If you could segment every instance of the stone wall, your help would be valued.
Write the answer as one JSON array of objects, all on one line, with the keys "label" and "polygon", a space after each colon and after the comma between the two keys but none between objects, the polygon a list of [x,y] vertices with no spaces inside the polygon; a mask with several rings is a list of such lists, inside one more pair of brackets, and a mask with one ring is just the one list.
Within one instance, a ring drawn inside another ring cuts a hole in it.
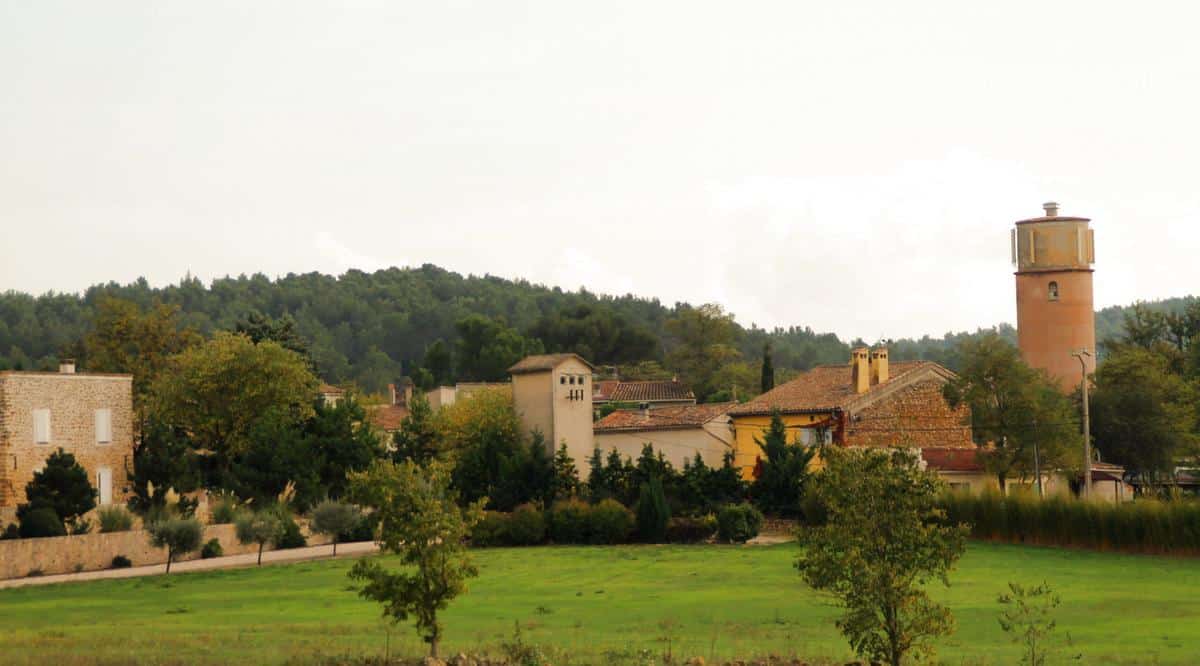
[{"label": "stone wall", "polygon": [[[98,533],[70,536],[30,539],[0,540],[0,579],[26,577],[33,569],[47,575],[106,569],[110,568],[113,557],[123,555],[131,561],[133,566],[165,564],[167,555],[166,550],[151,546],[148,533],[143,530],[134,530],[126,532]],[[202,544],[214,538],[219,539],[225,555],[257,552],[257,544],[243,545],[239,543],[233,525],[205,525]],[[324,535],[307,535],[309,545],[321,545],[330,542]],[[176,561],[185,561],[200,558],[199,551],[179,557]]]},{"label": "stone wall", "polygon": [[[133,445],[132,377],[128,375],[118,375],[18,372],[0,372],[0,520],[11,521],[15,515],[15,506],[25,501],[24,488],[49,455],[60,447],[72,454],[86,470],[93,486],[97,486],[100,469],[107,469],[111,475],[112,503],[122,503],[127,495],[127,466],[131,464]],[[38,409],[50,409],[50,441],[42,445],[34,441],[34,411]],[[111,410],[111,443],[97,443],[96,412],[99,408]]]}]

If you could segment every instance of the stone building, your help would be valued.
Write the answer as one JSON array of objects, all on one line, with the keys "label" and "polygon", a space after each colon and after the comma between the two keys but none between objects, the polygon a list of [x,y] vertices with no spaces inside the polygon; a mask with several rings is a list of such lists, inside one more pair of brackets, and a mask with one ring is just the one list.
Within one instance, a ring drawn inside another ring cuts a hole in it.
[{"label": "stone building", "polygon": [[51,453],[60,448],[73,455],[87,471],[92,484],[98,492],[97,505],[123,503],[128,493],[127,469],[132,465],[133,438],[132,375],[77,373],[73,362],[63,362],[58,373],[0,371],[0,519],[6,523],[14,519],[16,506],[25,501],[24,489]]},{"label": "stone building", "polygon": [[762,454],[757,442],[767,430],[773,411],[779,410],[792,439],[805,444],[824,442],[839,446],[904,447],[916,449],[961,449],[974,451],[970,427],[965,424],[966,408],[950,409],[942,395],[942,388],[955,374],[935,362],[913,361],[890,363],[886,349],[855,348],[849,364],[817,366],[804,374],[730,410],[735,434],[735,462],[746,479],[754,478]]},{"label": "stone building", "polygon": [[1068,393],[1079,387],[1082,377],[1080,361],[1073,354],[1084,348],[1091,354],[1083,356],[1087,374],[1095,371],[1095,329],[1093,295],[1094,232],[1089,228],[1089,218],[1060,216],[1057,202],[1044,203],[1044,215],[1016,222],[1011,234],[1012,261],[1015,267],[1018,346],[1025,360],[1030,366],[1044,370]]},{"label": "stone building", "polygon": [[565,441],[569,454],[573,457],[581,475],[587,475],[586,462],[594,450],[592,393],[593,366],[581,357],[571,353],[560,353],[528,356],[510,368],[514,404],[525,432],[540,431],[545,438],[548,449],[552,451]]}]

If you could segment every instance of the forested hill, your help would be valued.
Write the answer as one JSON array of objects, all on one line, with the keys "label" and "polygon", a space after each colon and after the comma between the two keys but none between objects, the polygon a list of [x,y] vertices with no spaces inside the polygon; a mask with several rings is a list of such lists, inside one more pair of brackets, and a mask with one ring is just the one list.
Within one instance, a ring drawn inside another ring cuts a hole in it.
[{"label": "forested hill", "polygon": [[[382,270],[370,274],[354,270],[338,277],[312,273],[271,279],[263,275],[218,279],[208,286],[191,277],[168,287],[154,288],[143,280],[128,285],[108,284],[93,286],[82,294],[49,294],[36,297],[11,291],[0,295],[0,368],[36,369],[53,367],[60,355],[70,353],[88,330],[97,304],[110,295],[147,307],[157,301],[179,306],[184,324],[205,333],[233,327],[256,312],[275,318],[290,316],[324,378],[333,382],[353,381],[373,391],[428,360],[426,351],[439,339],[445,343],[436,349],[454,350],[463,338],[477,337],[479,345],[503,344],[507,351],[577,351],[598,364],[630,364],[645,360],[663,361],[676,343],[667,322],[691,305],[666,306],[657,300],[631,296],[611,297],[492,277],[464,276],[427,264],[419,268]],[[805,369],[817,363],[844,362],[850,342],[800,326],[769,331],[735,326],[734,343],[746,362],[757,363],[765,342],[771,342],[775,367],[781,371]],[[952,348],[963,338],[978,333],[958,333],[936,338],[890,341],[893,359],[928,358],[954,367]],[[1097,314],[1099,337],[1119,331],[1123,308],[1108,308]],[[1155,308],[1182,308],[1185,298],[1154,303]],[[469,365],[464,358],[463,370],[436,379],[445,380],[461,377]],[[475,367],[469,374],[494,374],[496,369]],[[1012,326],[1000,325],[1001,334],[1016,339]]]}]

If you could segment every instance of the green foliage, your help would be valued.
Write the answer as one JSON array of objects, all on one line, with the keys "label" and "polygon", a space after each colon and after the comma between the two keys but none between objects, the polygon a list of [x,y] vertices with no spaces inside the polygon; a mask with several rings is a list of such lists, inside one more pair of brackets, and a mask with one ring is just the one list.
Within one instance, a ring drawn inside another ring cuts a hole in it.
[{"label": "green foliage", "polygon": [[151,413],[164,422],[188,432],[195,446],[213,452],[219,469],[227,469],[233,456],[245,451],[251,446],[251,432],[262,416],[268,414],[291,423],[298,423],[311,416],[318,382],[303,357],[268,339],[256,344],[246,335],[218,331],[211,339],[172,357],[166,369],[157,376],[151,388]]},{"label": "green foliage", "polygon": [[152,546],[159,548],[168,548],[168,557],[166,571],[169,575],[171,564],[177,556],[195,551],[200,547],[201,543],[203,530],[201,524],[195,518],[187,518],[171,517],[149,525],[147,528]]},{"label": "green foliage", "polygon": [[799,514],[801,501],[809,474],[808,466],[816,454],[816,446],[806,446],[797,441],[788,442],[787,430],[780,413],[776,410],[772,414],[769,426],[762,439],[754,438],[764,455],[759,476],[750,487],[750,494],[755,504],[764,512],[777,516],[794,517]]},{"label": "green foliage", "polygon": [[657,476],[653,476],[647,482],[642,483],[636,511],[636,524],[639,539],[646,543],[663,543],[666,539],[667,526],[671,516],[663,490],[662,484]]},{"label": "green foliage", "polygon": [[485,498],[460,508],[447,467],[437,462],[422,467],[408,460],[398,465],[389,461],[377,461],[367,471],[351,474],[351,497],[356,504],[372,509],[380,518],[379,544],[382,552],[397,554],[408,569],[389,571],[374,558],[359,560],[348,575],[365,585],[358,591],[361,597],[379,602],[384,606],[384,616],[394,622],[401,622],[414,615],[417,632],[430,646],[430,655],[436,658],[443,631],[438,615],[454,598],[467,591],[466,580],[479,574],[463,545],[473,525],[481,519]]},{"label": "green foliage", "polygon": [[726,505],[720,509],[716,516],[718,537],[721,542],[728,543],[744,543],[758,536],[764,522],[764,516],[758,508],[748,503]]},{"label": "green foliage", "polygon": [[223,548],[218,538],[212,538],[204,544],[201,550],[201,559],[208,559],[222,557],[224,553]]},{"label": "green foliage", "polygon": [[231,493],[221,493],[216,495],[210,507],[210,524],[230,524],[234,522],[242,508],[237,496]]},{"label": "green foliage", "polygon": [[[530,450],[523,440],[521,423],[515,410],[510,391],[499,389],[480,390],[438,412],[438,422],[447,456],[454,460],[453,475],[455,487],[466,502],[472,502],[487,497],[492,503],[490,508],[508,510],[530,499],[535,489],[529,488],[515,475],[526,470]],[[542,473],[549,477],[548,467]]]},{"label": "green foliage", "polygon": [[570,455],[565,441],[563,441],[556,452],[552,464],[553,474],[551,491],[547,500],[562,499],[578,496],[581,485],[574,460]]},{"label": "green foliage", "polygon": [[1147,498],[1115,504],[1054,495],[1043,500],[1028,494],[1004,495],[991,491],[977,494],[962,492],[945,493],[940,500],[950,522],[970,525],[972,537],[991,540],[1097,549],[1112,549],[1132,552],[1190,554],[1200,553],[1200,503],[1193,500],[1158,500]]},{"label": "green foliage", "polygon": [[1013,345],[997,336],[992,335],[965,342],[959,351],[963,363],[958,375],[944,386],[944,398],[952,408],[969,407],[967,418],[976,444],[985,446],[980,455],[988,469],[996,475],[1002,487],[1010,476],[1033,476],[1035,461],[1035,445],[1043,469],[1058,468],[1078,469],[1081,465],[1075,454],[1081,443],[1078,427],[1079,419],[1073,405],[1044,373],[1027,366]]},{"label": "green foliage", "polygon": [[519,546],[537,545],[543,543],[546,537],[546,526],[544,514],[539,508],[531,504],[523,504],[516,507],[509,515],[506,536],[508,545]]},{"label": "green foliage", "polygon": [[429,374],[427,386],[423,387],[427,390],[436,386],[452,384],[455,378],[453,364],[453,358],[451,348],[441,339],[436,339],[426,348],[422,362],[422,368]]},{"label": "green foliage", "polygon": [[280,512],[271,507],[255,511],[243,511],[235,521],[235,532],[240,543],[245,544],[258,544],[257,563],[261,567],[262,553],[266,544],[278,542],[284,535],[285,526],[280,516]]},{"label": "green foliage", "polygon": [[1091,396],[1092,431],[1097,448],[1108,461],[1124,465],[1127,471],[1140,477],[1144,485],[1154,486],[1174,482],[1174,470],[1180,459],[1195,455],[1200,447],[1200,388],[1172,369],[1169,355],[1135,346],[1121,346],[1111,353],[1095,372],[1095,389]]},{"label": "green foliage", "polygon": [[702,517],[672,517],[667,526],[666,538],[669,543],[700,543],[711,539],[717,531],[718,523],[716,516],[710,515]]},{"label": "green foliage", "polygon": [[101,533],[106,533],[128,531],[132,529],[133,523],[133,515],[123,507],[118,505],[102,506],[97,512],[100,530]]},{"label": "green foliage", "polygon": [[740,331],[731,314],[727,313],[718,304],[707,304],[696,307],[684,306],[665,324],[667,338],[671,341],[670,350],[667,355],[667,365],[681,374],[690,384],[698,400],[704,403],[710,395],[725,387],[717,385],[716,376],[723,367],[740,359],[742,355],[737,347]]},{"label": "green foliage", "polygon": [[155,301],[144,309],[135,302],[104,295],[97,303],[90,330],[82,340],[80,361],[92,372],[128,373],[133,375],[133,392],[135,405],[142,407],[152,381],[166,367],[169,357],[200,342],[200,335],[182,324],[179,307]]},{"label": "green foliage", "polygon": [[1055,630],[1057,623],[1053,616],[1054,610],[1062,601],[1045,583],[1036,587],[1029,587],[1013,582],[1008,582],[1009,592],[999,595],[998,602],[1005,607],[1000,614],[999,623],[1002,629],[1010,635],[1013,641],[1022,644],[1023,652],[1021,663],[1030,666],[1042,666],[1046,663],[1047,651],[1046,642]]},{"label": "green foliage", "polygon": [[825,470],[815,477],[813,491],[821,498],[828,512],[827,524],[800,531],[800,542],[804,550],[796,563],[802,577],[811,587],[831,593],[845,609],[836,624],[859,656],[897,666],[909,655],[932,656],[931,639],[953,631],[953,618],[948,609],[932,601],[925,592],[924,584],[937,579],[948,585],[948,573],[965,549],[966,526],[950,525],[936,503],[943,486],[933,473],[919,470],[914,456],[905,450],[843,449],[830,448],[824,452]]},{"label": "green foliage", "polygon": [[770,343],[768,342],[763,345],[761,368],[760,392],[765,393],[773,389],[775,385],[775,376]]},{"label": "green foliage", "polygon": [[235,333],[244,335],[256,344],[266,341],[270,341],[307,359],[310,357],[307,341],[297,331],[295,320],[287,313],[276,319],[258,312],[252,312],[236,323],[233,329]]},{"label": "green foliage", "polygon": [[458,340],[455,357],[460,378],[475,381],[500,381],[508,378],[508,368],[527,355],[541,353],[543,349],[540,340],[525,338],[516,330],[507,326],[502,320],[475,314],[465,317],[455,324]]},{"label": "green foliage", "polygon": [[193,491],[200,486],[200,471],[190,440],[182,429],[170,426],[151,415],[143,421],[134,450],[130,478],[131,495],[128,502],[131,509],[145,517],[153,508],[163,506],[166,493],[171,489],[184,493]]},{"label": "green foliage", "polygon": [[18,525],[10,522],[0,535],[0,540],[8,540],[20,538],[20,533]]},{"label": "green foliage", "polygon": [[27,511],[19,516],[20,523],[19,534],[20,538],[35,538],[65,536],[68,532],[62,521],[54,510],[47,506],[41,506]]},{"label": "green foliage", "polygon": [[587,503],[577,499],[557,500],[551,507],[547,515],[548,533],[551,541],[558,544],[580,544],[588,542],[589,520],[591,507]]},{"label": "green foliage", "polygon": [[278,537],[274,542],[275,548],[281,550],[307,547],[307,541],[301,531],[299,526],[288,512],[282,512],[280,515],[280,523],[282,529]]},{"label": "green foliage", "polygon": [[435,458],[441,449],[440,442],[441,436],[436,425],[432,409],[424,393],[415,392],[409,406],[409,412],[402,421],[400,428],[393,435],[393,457],[396,462],[410,460],[418,464],[424,464]]},{"label": "green foliage", "polygon": [[576,353],[597,363],[618,364],[661,357],[660,342],[657,336],[648,328],[634,324],[614,308],[593,304],[579,304],[544,314],[529,328],[528,335],[542,342],[547,353],[570,352]]},{"label": "green foliage", "polygon": [[[90,483],[87,471],[77,463],[73,455],[59,448],[46,459],[44,467],[35,473],[25,489],[27,503],[18,506],[17,517],[23,523],[25,514],[38,509],[51,509],[62,523],[66,523],[68,527],[75,528],[81,516],[95,507],[96,490]],[[39,527],[49,526],[44,519],[39,519]]]},{"label": "green foliage", "polygon": [[312,529],[318,533],[329,535],[333,543],[333,554],[336,555],[337,544],[340,539],[340,535],[353,529],[362,518],[362,512],[355,506],[347,503],[330,500],[325,500],[317,505],[312,512],[311,521]]},{"label": "green foliage", "polygon": [[627,542],[635,526],[635,516],[629,509],[612,499],[605,499],[592,506],[588,510],[586,523],[587,543],[609,545]]}]

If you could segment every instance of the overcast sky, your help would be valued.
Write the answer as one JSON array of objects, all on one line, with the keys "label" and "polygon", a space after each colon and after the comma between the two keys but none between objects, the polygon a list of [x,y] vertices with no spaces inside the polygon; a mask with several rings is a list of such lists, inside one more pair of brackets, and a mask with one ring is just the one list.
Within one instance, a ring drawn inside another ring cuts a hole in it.
[{"label": "overcast sky", "polygon": [[940,333],[1015,320],[1008,234],[1014,220],[1039,214],[1043,200],[1060,200],[1064,214],[1092,217],[1097,240],[1096,306],[1200,292],[1200,45],[1192,3],[908,2],[425,2],[69,2],[0,0],[0,289],[76,291],[96,282],[147,277],[154,285],[241,273],[340,272],[433,263],[459,272],[517,277],[568,288],[722,304],[747,325],[801,325],[869,339]]}]

